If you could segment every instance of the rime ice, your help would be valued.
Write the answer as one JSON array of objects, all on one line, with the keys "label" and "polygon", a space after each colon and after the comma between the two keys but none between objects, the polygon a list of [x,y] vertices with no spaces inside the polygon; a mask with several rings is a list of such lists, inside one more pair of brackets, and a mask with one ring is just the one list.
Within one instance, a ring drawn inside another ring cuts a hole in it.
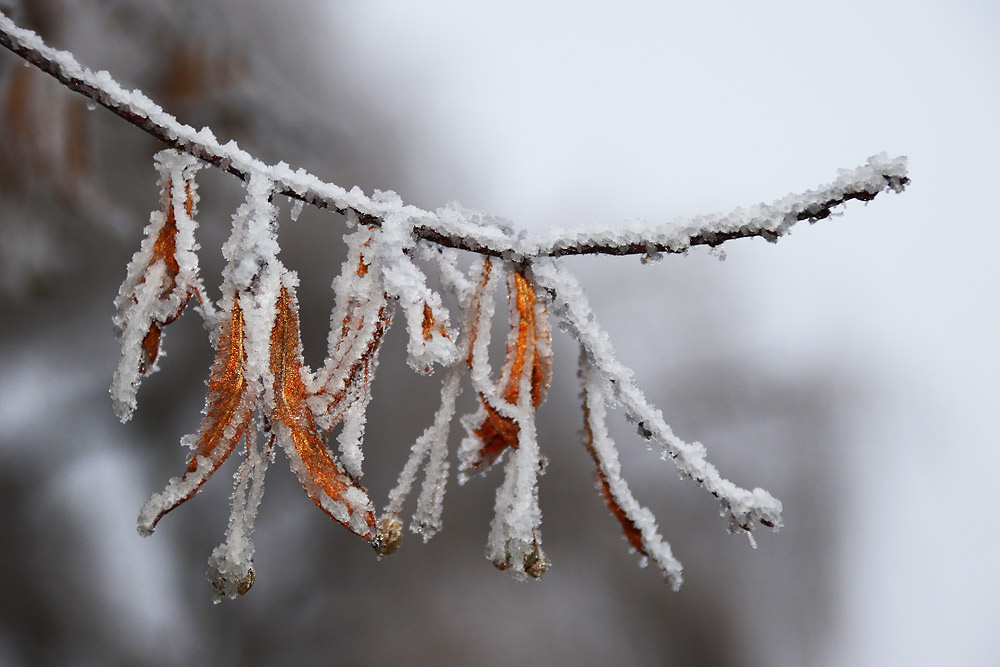
[{"label": "rime ice", "polygon": [[[253,521],[263,493],[263,475],[274,447],[282,448],[308,496],[323,511],[386,556],[400,545],[403,523],[398,517],[423,467],[423,479],[409,527],[426,541],[442,529],[444,498],[451,470],[448,443],[465,369],[479,406],[460,420],[466,434],[457,448],[458,480],[462,484],[502,463],[485,552],[490,562],[519,579],[540,577],[550,565],[542,546],[538,478],[545,465],[534,417],[547,392],[551,371],[550,309],[580,345],[585,424],[585,448],[594,462],[599,489],[633,549],[657,565],[672,587],[680,587],[682,568],[669,543],[660,536],[654,516],[631,495],[605,423],[608,407],[621,407],[642,437],[659,446],[680,472],[717,497],[731,531],[749,534],[758,526],[781,526],[781,503],[762,489],[745,490],[728,480],[708,461],[705,446],[678,439],[636,386],[631,370],[619,363],[579,284],[555,258],[536,256],[577,244],[627,244],[646,238],[649,253],[682,249],[697,242],[739,236],[746,227],[767,238],[778,238],[795,221],[822,217],[832,204],[905,184],[905,163],[878,157],[820,190],[721,217],[700,219],[669,228],[637,228],[610,235],[567,231],[553,241],[521,234],[501,255],[512,259],[481,258],[463,274],[454,249],[434,247],[417,232],[445,218],[447,230],[488,248],[510,233],[502,224],[490,233],[490,218],[453,206],[431,215],[402,203],[394,193],[378,192],[369,200],[357,188],[347,193],[352,209],[379,221],[353,213],[347,256],[335,281],[326,360],[315,372],[304,364],[298,327],[297,275],[280,262],[274,198],[282,179],[303,178],[284,167],[253,167],[223,253],[227,261],[217,308],[206,299],[198,274],[194,219],[196,162],[171,150],[158,156],[164,205],[154,214],[119,296],[116,323],[124,351],[112,392],[120,415],[130,416],[140,375],[155,368],[162,328],[176,317],[192,295],[197,298],[217,349],[201,428],[182,442],[192,449],[186,472],[150,498],[140,513],[139,532],[149,534],[166,513],[193,496],[242,441],[245,445],[225,540],[211,555],[210,576],[221,597],[242,594],[253,583]],[[419,373],[445,366],[439,411],[413,446],[380,518],[362,485],[366,415],[381,342],[397,311],[406,329],[409,365]],[[488,355],[498,285],[507,285],[507,352],[496,378]],[[461,327],[454,328],[444,298],[431,287],[423,266],[433,267],[462,310]],[[256,444],[262,429],[264,449]]]},{"label": "rime ice", "polygon": [[[273,449],[280,446],[308,496],[318,507],[384,555],[398,547],[402,532],[398,515],[425,459],[425,476],[410,528],[428,539],[441,529],[443,500],[450,470],[448,441],[465,363],[480,406],[461,420],[467,434],[457,451],[460,483],[504,462],[486,548],[488,559],[520,578],[540,576],[549,565],[541,544],[538,478],[544,463],[535,427],[535,411],[544,399],[551,370],[550,309],[581,346],[586,445],[598,473],[598,485],[633,548],[656,563],[675,589],[681,582],[681,568],[650,512],[632,497],[604,422],[608,406],[621,407],[642,437],[659,446],[680,472],[717,497],[731,530],[748,534],[758,526],[780,527],[782,504],[763,489],[744,490],[725,478],[708,460],[704,445],[679,440],[636,385],[631,370],[619,363],[579,284],[556,257],[573,254],[638,254],[650,259],[702,245],[714,248],[733,238],[761,237],[774,242],[800,221],[816,222],[850,200],[868,201],[883,191],[901,192],[908,182],[905,159],[876,155],[821,188],[726,214],[676,220],[666,224],[627,223],[618,229],[554,230],[545,234],[518,233],[506,221],[453,204],[429,212],[406,204],[394,193],[348,190],[282,163],[268,166],[232,142],[221,144],[208,127],[197,130],[179,122],[139,91],[127,91],[106,72],[93,72],[0,14],[2,44],[61,81],[175,148],[157,155],[162,205],[152,216],[116,299],[115,329],[123,350],[110,392],[116,414],[124,421],[132,417],[141,377],[156,370],[162,351],[162,331],[195,296],[216,350],[202,424],[181,442],[191,449],[185,472],[149,498],[139,514],[138,531],[147,536],[165,514],[192,497],[233,452],[244,443],[225,540],[212,554],[209,573],[220,596],[245,593],[253,581],[251,533]],[[446,366],[440,407],[431,426],[416,441],[381,518],[361,484],[365,419],[381,342],[398,309],[407,331],[409,365],[420,374]],[[345,213],[354,231],[347,235],[348,258],[335,282],[327,358],[315,372],[304,364],[298,318],[297,275],[278,260],[275,195],[295,197],[291,218],[296,220],[303,202]],[[246,183],[246,198],[233,217],[219,301],[214,307],[200,283],[194,215],[198,197],[194,176],[200,164],[193,155],[234,174]],[[496,284],[507,279],[509,329],[506,359],[495,382],[487,352]],[[436,267],[444,287],[456,297],[464,315],[462,332],[452,327],[449,311],[414,257]],[[494,258],[475,262],[467,278],[457,267],[455,248]],[[329,438],[338,426],[338,455],[329,448]]]},{"label": "rime ice", "polygon": [[[123,422],[131,418],[136,405],[136,394],[142,377],[158,369],[157,361],[162,352],[161,344],[162,328],[178,317],[192,296],[202,302],[195,234],[197,224],[193,218],[198,199],[194,176],[202,163],[189,156],[170,149],[157,154],[155,162],[160,175],[162,209],[152,213],[140,248],[128,265],[126,277],[115,300],[116,312],[114,319],[115,332],[121,342],[122,356],[110,391],[115,412]],[[201,311],[210,317],[210,309]]]},{"label": "rime ice", "polygon": [[762,489],[746,490],[723,478],[715,466],[707,461],[705,448],[699,443],[686,443],[676,436],[665,422],[660,411],[649,404],[635,383],[632,371],[616,360],[614,350],[606,333],[600,326],[579,283],[552,260],[539,260],[535,266],[535,277],[541,287],[554,296],[553,305],[582,346],[588,360],[596,369],[612,396],[624,407],[627,417],[635,424],[642,435],[661,447],[678,468],[682,475],[693,480],[717,497],[722,505],[722,513],[729,518],[731,530],[751,532],[758,524],[774,528],[781,527],[781,502]]}]

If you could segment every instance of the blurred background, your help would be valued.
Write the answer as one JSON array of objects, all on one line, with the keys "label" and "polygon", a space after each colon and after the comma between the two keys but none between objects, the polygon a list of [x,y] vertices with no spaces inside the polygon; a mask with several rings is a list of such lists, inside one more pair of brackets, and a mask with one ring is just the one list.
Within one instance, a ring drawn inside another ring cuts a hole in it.
[{"label": "blurred background", "polygon": [[[425,546],[414,535],[383,562],[309,502],[279,453],[257,522],[256,586],[243,598],[215,605],[204,562],[224,533],[234,461],[145,540],[134,533],[139,506],[185,466],[179,438],[198,427],[211,351],[197,317],[189,312],[166,331],[164,369],[143,382],[136,419],[122,427],[112,414],[106,389],[119,356],[111,325],[112,301],[159,194],[151,156],[161,148],[144,134],[0,52],[0,552],[0,665],[413,664],[990,665],[999,663],[996,506],[998,341],[995,184],[1000,143],[1000,11],[992,2],[804,3],[507,2],[497,9],[441,0],[419,3],[198,0],[2,0],[0,8],[94,69],[107,69],[195,127],[206,125],[270,162],[284,160],[346,187],[391,189],[426,209],[454,200],[508,218],[525,229],[721,212],[815,187],[878,152],[910,155],[912,185],[769,245],[761,239],[727,243],[724,263],[702,250],[643,266],[636,258],[562,260],[584,283],[619,352],[680,437],[703,442],[723,474],[744,487],[764,486],[785,503],[785,529],[758,535],[759,549],[728,533],[715,501],[646,449],[618,414],[615,426],[627,477],[686,567],[684,588],[673,594],[654,568],[641,569],[593,487],[589,459],[581,445],[575,347],[559,333],[553,390],[539,417],[541,447],[551,462],[540,484],[545,547],[554,564],[540,582],[516,583],[482,558],[499,471],[447,490],[443,532]],[[380,508],[414,440],[431,421],[441,377],[419,378],[405,367],[402,330],[396,328],[383,349],[369,421],[365,483]],[[294,224],[282,200],[282,259],[299,273],[306,360],[320,363],[332,299],[329,285],[343,258],[340,217],[307,209]],[[210,290],[222,268],[220,247],[243,192],[234,178],[205,169],[200,176],[202,269]]]}]

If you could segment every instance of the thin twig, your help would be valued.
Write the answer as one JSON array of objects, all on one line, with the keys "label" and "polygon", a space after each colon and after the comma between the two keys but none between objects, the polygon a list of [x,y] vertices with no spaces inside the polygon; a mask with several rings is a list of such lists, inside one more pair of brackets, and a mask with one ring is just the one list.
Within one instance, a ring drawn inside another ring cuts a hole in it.
[{"label": "thin twig", "polygon": [[21,28],[0,12],[0,44],[55,79],[69,89],[79,93],[171,147],[187,153],[247,182],[253,173],[264,173],[275,185],[274,192],[318,207],[354,217],[361,223],[380,226],[390,213],[403,213],[412,221],[415,236],[433,244],[526,263],[535,258],[590,254],[624,255],[686,252],[691,246],[716,246],[733,239],[759,236],[773,242],[793,224],[804,219],[813,222],[830,216],[834,208],[854,199],[868,201],[884,190],[901,191],[908,182],[904,157],[891,160],[876,155],[869,163],[850,172],[843,172],[837,182],[823,189],[787,198],[773,205],[755,207],[749,216],[742,210],[726,216],[712,216],[631,231],[612,229],[565,233],[548,241],[516,233],[500,220],[484,214],[449,207],[430,212],[396,201],[367,196],[357,188],[348,191],[300,169],[294,171],[286,164],[267,165],[231,141],[221,145],[209,128],[196,129],[179,121],[137,90],[127,90],[104,71],[95,73],[80,64],[71,53],[50,48],[37,34]]}]

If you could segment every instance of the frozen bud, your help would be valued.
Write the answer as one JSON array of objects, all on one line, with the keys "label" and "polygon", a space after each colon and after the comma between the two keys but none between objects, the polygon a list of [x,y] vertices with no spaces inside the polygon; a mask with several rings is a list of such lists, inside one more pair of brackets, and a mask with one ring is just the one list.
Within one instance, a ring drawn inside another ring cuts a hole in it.
[{"label": "frozen bud", "polygon": [[395,552],[400,546],[403,534],[402,523],[395,514],[387,514],[380,518],[378,522],[378,535],[376,541],[376,550],[379,556],[386,556]]},{"label": "frozen bud", "polygon": [[255,574],[253,568],[249,567],[242,576],[234,576],[234,572],[224,573],[220,571],[212,573],[212,585],[219,597],[219,598],[226,597],[234,598],[238,595],[245,595],[253,585],[255,580]]},{"label": "frozen bud", "polygon": [[533,551],[525,556],[524,565],[524,571],[531,577],[537,579],[541,577],[548,569],[550,562],[539,543],[535,541]]}]

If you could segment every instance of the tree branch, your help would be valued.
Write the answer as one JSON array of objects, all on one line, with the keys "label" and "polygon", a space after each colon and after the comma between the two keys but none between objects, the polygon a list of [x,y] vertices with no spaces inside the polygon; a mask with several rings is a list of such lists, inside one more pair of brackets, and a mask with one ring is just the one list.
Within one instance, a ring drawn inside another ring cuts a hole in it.
[{"label": "tree branch", "polygon": [[[393,499],[378,529],[370,498],[359,484],[364,417],[378,344],[391,318],[390,300],[405,313],[411,366],[422,373],[464,357],[484,407],[463,421],[469,434],[458,456],[466,464],[493,441],[482,416],[504,420],[503,449],[511,448],[486,551],[495,564],[520,576],[539,576],[547,563],[541,545],[537,488],[540,460],[533,420],[551,373],[548,310],[557,313],[586,353],[588,399],[601,402],[586,414],[603,414],[605,395],[622,409],[643,438],[659,446],[683,474],[718,498],[732,531],[750,533],[759,525],[776,529],[782,524],[782,504],[765,490],[742,488],[722,477],[700,443],[680,440],[638,389],[633,372],[618,360],[579,283],[554,258],[565,255],[682,253],[697,245],[715,247],[737,238],[760,237],[773,242],[798,222],[824,220],[849,200],[869,201],[886,190],[901,192],[908,183],[905,159],[878,155],[821,188],[731,213],[676,220],[666,224],[628,223],[623,227],[531,234],[516,231],[501,219],[454,205],[431,212],[403,203],[396,193],[343,188],[282,162],[268,166],[233,142],[220,143],[209,128],[196,129],[179,121],[137,90],[126,90],[106,72],[93,72],[0,13],[0,45],[174,149],[158,156],[165,208],[151,216],[146,239],[133,259],[119,297],[116,324],[128,373],[117,374],[111,394],[130,414],[139,380],[159,354],[160,328],[176,318],[200,285],[195,254],[193,156],[247,182],[247,199],[234,216],[232,237],[226,242],[220,317],[212,334],[219,361],[212,370],[205,417],[185,476],[151,498],[140,515],[140,532],[151,532],[148,507],[169,509],[191,496],[227,456],[250,424],[271,423],[308,495],[326,512],[385,554],[398,543],[400,497]],[[361,228],[348,238],[352,254],[334,284],[336,295],[328,357],[319,376],[303,365],[295,284],[299,279],[279,262],[272,194],[281,194],[380,229]],[[652,515],[636,503],[618,477],[611,441],[590,426],[603,422],[603,416],[586,419],[601,453],[594,453],[613,512],[621,515],[632,545],[658,562],[675,585],[680,582],[680,565],[659,536]],[[253,579],[245,551],[252,515],[243,511],[260,491],[262,470],[249,460],[233,498],[240,545],[228,539],[210,560],[222,593],[242,593]],[[508,279],[511,330],[500,398],[489,377],[488,350],[493,288],[498,275]],[[416,249],[438,256],[444,284],[454,284],[466,312],[465,355],[458,354],[445,307],[409,254]],[[426,488],[445,485],[447,429],[457,391],[458,363],[443,391],[444,410],[434,427],[439,441],[428,465]],[[482,260],[482,279],[474,284],[455,274],[454,253],[431,251],[430,244],[504,258],[490,280],[491,261]],[[425,539],[437,529],[441,493],[417,502]],[[340,460],[326,448],[328,432],[342,421]],[[406,465],[398,487],[404,495],[419,460]]]},{"label": "tree branch", "polygon": [[888,159],[884,155],[871,157],[866,165],[851,171],[842,171],[836,182],[821,189],[722,216],[707,216],[655,226],[627,226],[623,229],[579,231],[558,230],[541,237],[517,234],[502,220],[486,214],[448,206],[432,213],[376,193],[371,198],[356,187],[348,191],[300,169],[294,171],[284,162],[269,166],[232,142],[221,144],[208,127],[198,130],[177,120],[138,90],[126,90],[105,71],[94,72],[81,65],[71,53],[50,48],[37,34],[21,28],[0,12],[0,44],[60,82],[64,86],[87,97],[167,145],[198,158],[247,182],[254,173],[262,174],[275,184],[274,192],[318,207],[354,217],[361,223],[380,226],[389,215],[405,215],[413,224],[414,235],[433,244],[526,263],[535,258],[588,254],[630,255],[635,254],[682,253],[699,244],[714,247],[733,239],[759,236],[773,242],[799,220],[816,221],[830,216],[835,208],[853,199],[868,201],[884,190],[902,191],[908,181],[905,158]]},{"label": "tree branch", "polygon": [[826,186],[797,195],[790,195],[771,204],[759,204],[749,209],[739,209],[727,215],[710,215],[653,226],[642,224],[611,231],[600,231],[577,234],[557,229],[550,233],[550,240],[539,240],[537,248],[527,254],[538,257],[589,254],[627,255],[632,254],[683,253],[693,246],[716,247],[728,241],[741,238],[761,237],[772,243],[787,233],[794,224],[801,221],[815,222],[833,215],[836,208],[851,200],[870,201],[882,191],[902,192],[909,181],[906,172],[906,159],[902,157],[891,159],[882,154],[870,157],[867,164],[850,171],[842,170],[837,180]]}]

